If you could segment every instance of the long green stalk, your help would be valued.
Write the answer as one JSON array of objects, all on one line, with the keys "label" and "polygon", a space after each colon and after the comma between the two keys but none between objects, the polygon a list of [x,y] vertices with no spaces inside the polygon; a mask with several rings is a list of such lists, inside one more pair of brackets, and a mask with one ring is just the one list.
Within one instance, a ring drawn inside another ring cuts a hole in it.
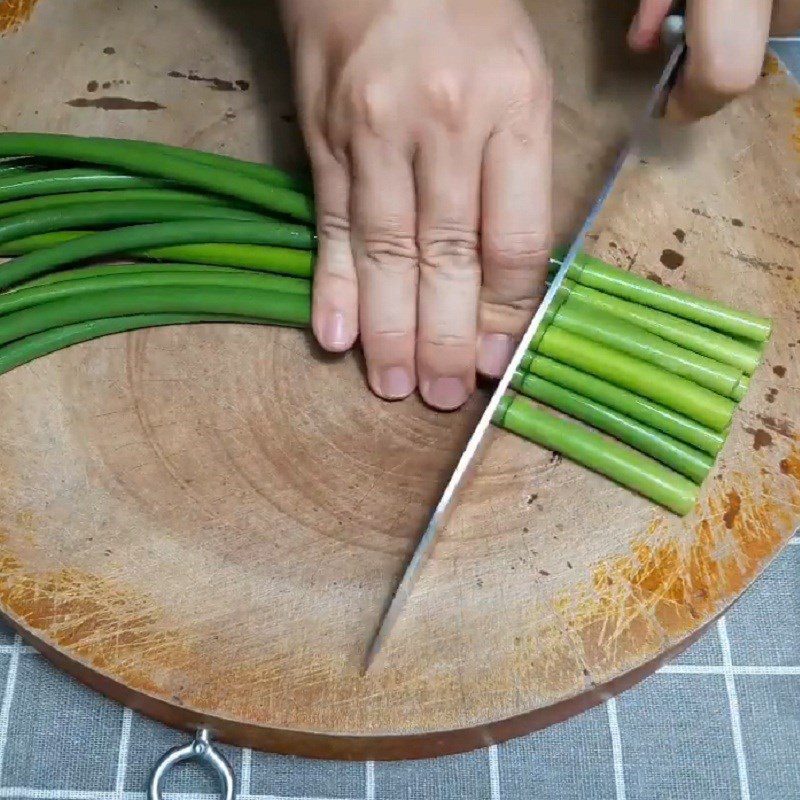
[{"label": "long green stalk", "polygon": [[724,431],[730,424],[735,407],[733,401],[681,377],[665,371],[660,368],[552,325],[544,334],[539,345],[539,353],[627,389],[681,413],[717,431]]},{"label": "long green stalk", "polygon": [[10,165],[4,166],[0,165],[0,179],[11,176],[26,175],[31,173],[30,168],[20,165]]},{"label": "long green stalk", "polygon": [[221,322],[270,324],[269,320],[233,317],[208,314],[144,314],[93,320],[55,328],[23,338],[0,348],[0,375],[42,357],[73,345],[113,334],[145,328],[184,324]]},{"label": "long green stalk", "polygon": [[570,332],[652,364],[724,396],[731,397],[744,374],[739,370],[676,345],[629,322],[599,309],[571,295],[558,311],[553,324]]},{"label": "long green stalk", "polygon": [[77,206],[38,211],[6,219],[0,225],[0,244],[43,233],[85,226],[128,225],[198,219],[262,222],[264,217],[256,213],[228,207],[165,201],[124,201],[113,203],[85,203]]},{"label": "long green stalk", "polygon": [[731,396],[733,400],[740,402],[744,399],[750,387],[750,379],[748,376],[744,376],[742,380]]},{"label": "long green stalk", "polygon": [[41,161],[36,159],[23,157],[0,158],[0,177],[22,174],[30,174],[54,167],[46,165]]},{"label": "long green stalk", "polygon": [[609,440],[577,423],[566,420],[536,407],[529,401],[517,396],[505,398],[494,418],[495,424],[551,450],[560,453],[578,463],[593,470],[681,515],[689,514],[697,500],[700,489],[686,478],[652,459],[613,441]]},{"label": "long green stalk", "polygon": [[149,178],[138,177],[101,169],[68,168],[29,173],[12,174],[0,177],[0,202],[52,194],[81,193],[89,191],[106,190],[165,188],[175,185],[166,181]]},{"label": "long green stalk", "polygon": [[39,167],[39,165],[35,159],[24,157],[5,157],[0,159],[0,172],[13,168],[21,168],[31,170]]},{"label": "long green stalk", "polygon": [[66,194],[46,195],[3,203],[0,203],[0,219],[29,213],[90,203],[139,202],[177,202],[191,204],[199,204],[218,207],[238,207],[224,198],[185,191],[165,189],[133,189],[125,190],[81,192]]},{"label": "long green stalk", "polygon": [[212,287],[250,289],[257,292],[269,291],[300,295],[310,302],[311,288],[309,282],[300,279],[263,273],[249,273],[242,271],[222,273],[202,268],[194,270],[164,270],[158,273],[146,272],[128,272],[75,279],[42,286],[27,287],[0,294],[0,316],[45,303],[66,298],[77,298],[109,290],[138,289],[164,287],[178,287],[190,295],[198,288]]},{"label": "long green stalk", "polygon": [[222,266],[231,266],[243,269],[274,272],[299,277],[309,278],[313,275],[314,253],[307,250],[244,244],[204,243],[202,244],[152,248],[135,251],[130,255],[151,259],[177,260],[202,264]]},{"label": "long green stalk", "polygon": [[679,346],[736,368],[751,375],[760,363],[761,355],[757,348],[709,328],[690,321],[577,284],[571,286],[571,295],[596,308],[628,321]]},{"label": "long green stalk", "polygon": [[245,201],[268,211],[287,215],[306,222],[312,222],[314,218],[313,203],[307,196],[299,192],[270,185],[260,180],[224,169],[152,149],[114,140],[96,139],[89,140],[59,134],[0,133],[0,155],[29,155],[102,165],[129,171],[135,174],[177,181],[185,185]]},{"label": "long green stalk", "polygon": [[[115,141],[122,141],[132,145],[149,148],[162,153],[174,156],[182,157],[191,161],[235,172],[267,183],[276,187],[304,191],[308,188],[307,182],[300,177],[294,176],[270,165],[242,160],[234,157],[154,142],[127,139]],[[106,141],[94,137],[93,141]]]},{"label": "long green stalk", "polygon": [[602,431],[646,454],[689,478],[698,485],[704,481],[713,466],[713,460],[705,454],[657,430],[643,424],[601,404],[537,376],[518,371],[512,382],[513,388],[525,395]]},{"label": "long green stalk", "polygon": [[726,431],[718,432],[666,407],[611,383],[539,354],[527,353],[520,368],[549,381],[584,396],[683,442],[714,457],[719,453],[725,443]]},{"label": "long green stalk", "polygon": [[[138,275],[167,272],[194,272],[238,274],[242,271],[232,267],[204,265],[177,262],[171,263],[104,264],[80,267],[48,274],[44,276],[11,288],[6,292],[11,293],[38,286],[48,286],[59,283],[113,275]],[[0,301],[4,295],[0,293]]]},{"label": "long green stalk", "polygon": [[[246,244],[214,243],[195,244],[150,248],[134,251],[124,256],[138,259],[178,261],[272,272],[309,278],[313,273],[314,253],[309,250]],[[59,231],[25,238],[0,245],[0,257],[14,257],[45,249],[96,233],[92,231]]]},{"label": "long green stalk", "polygon": [[96,319],[143,314],[209,314],[264,319],[287,325],[306,326],[310,319],[310,300],[305,295],[226,286],[194,287],[190,292],[174,285],[153,288],[127,288],[92,292],[75,297],[55,300],[14,312],[0,318],[0,345],[47,330]]},{"label": "long green stalk", "polygon": [[202,243],[209,240],[235,244],[257,244],[310,250],[314,242],[313,233],[306,227],[286,223],[215,220],[195,220],[135,226],[96,233],[18,257],[0,267],[0,290],[83,260],[155,247],[174,245]]},{"label": "long green stalk", "polygon": [[96,231],[83,230],[81,231],[58,231],[30,236],[0,244],[0,257],[15,257],[51,247],[96,233]]},{"label": "long green stalk", "polygon": [[771,320],[732,308],[726,305],[694,296],[688,293],[664,286],[608,264],[585,254],[581,254],[570,267],[567,277],[585,286],[681,317],[729,334],[757,342],[764,342],[769,338],[772,328]]}]

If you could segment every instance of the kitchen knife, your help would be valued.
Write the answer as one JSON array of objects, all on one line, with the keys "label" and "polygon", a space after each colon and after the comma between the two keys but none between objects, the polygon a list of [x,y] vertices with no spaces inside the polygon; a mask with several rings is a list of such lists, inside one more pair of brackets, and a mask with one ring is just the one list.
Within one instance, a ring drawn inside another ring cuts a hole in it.
[{"label": "kitchen knife", "polygon": [[668,94],[673,84],[686,52],[682,15],[672,15],[666,20],[662,33],[662,40],[675,42],[661,76],[651,92],[643,114],[620,153],[590,211],[564,258],[513,357],[467,444],[393,595],[367,653],[364,670],[368,671],[384,645],[412,592],[417,579],[431,553],[438,534],[445,525],[459,492],[468,481],[470,475],[482,452],[493,417],[508,389],[517,366],[530,347],[544,331],[567,294],[563,283],[574,260],[581,250],[587,235],[593,227],[629,155],[636,150],[652,118],[663,114]]}]

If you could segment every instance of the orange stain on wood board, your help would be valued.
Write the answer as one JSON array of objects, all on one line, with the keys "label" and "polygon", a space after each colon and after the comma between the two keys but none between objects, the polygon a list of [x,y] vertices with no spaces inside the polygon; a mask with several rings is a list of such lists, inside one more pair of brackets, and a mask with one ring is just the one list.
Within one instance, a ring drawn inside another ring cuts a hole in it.
[{"label": "orange stain on wood board", "polygon": [[[0,531],[0,605],[44,641],[68,652],[74,657],[101,671],[106,671],[143,692],[158,692],[165,675],[153,675],[137,666],[136,652],[163,653],[163,659],[156,658],[167,671],[183,661],[190,665],[193,654],[183,647],[174,632],[159,629],[160,615],[150,602],[114,585],[107,581],[74,569],[65,569],[32,574],[10,550],[8,531]],[[14,539],[19,540],[19,531],[14,531]]]},{"label": "orange stain on wood board", "polygon": [[0,0],[0,35],[14,31],[29,19],[38,0]]},{"label": "orange stain on wood board", "polygon": [[767,53],[763,63],[762,72],[764,76],[771,76],[783,74],[783,69],[780,60],[771,53]]},{"label": "orange stain on wood board", "polygon": [[[793,443],[790,455],[780,461],[780,475],[765,479],[756,486],[746,476],[732,473],[715,487],[704,502],[689,543],[672,539],[666,518],[654,517],[643,536],[632,545],[632,555],[604,561],[594,568],[592,583],[559,598],[555,606],[572,638],[582,652],[585,666],[595,682],[611,671],[650,659],[667,646],[688,637],[704,622],[711,619],[746,588],[789,535],[800,508],[800,445]],[[781,490],[781,501],[774,497],[772,480],[791,481],[791,491]]]},{"label": "orange stain on wood board", "polygon": [[790,137],[796,151],[800,154],[800,100],[796,100],[794,107],[794,113],[795,117],[798,121],[797,127]]},{"label": "orange stain on wood board", "polygon": [[[243,659],[239,668],[227,662],[219,663],[208,643],[207,635],[169,624],[163,609],[145,594],[139,594],[122,584],[71,568],[35,572],[14,554],[11,544],[27,531],[19,518],[14,533],[0,528],[0,607],[34,637],[94,671],[109,676],[134,691],[164,700],[173,705],[254,720],[260,714],[265,725],[271,723],[272,708],[256,700],[270,693],[240,691],[240,687],[281,687],[291,656],[263,658],[257,653]],[[319,659],[320,680],[298,688],[303,694],[296,707],[329,706],[331,699],[326,676],[335,670],[336,654],[326,661]]]},{"label": "orange stain on wood board", "polygon": [[792,477],[800,483],[800,456],[794,452],[789,457],[782,459],[779,465],[782,474]]}]

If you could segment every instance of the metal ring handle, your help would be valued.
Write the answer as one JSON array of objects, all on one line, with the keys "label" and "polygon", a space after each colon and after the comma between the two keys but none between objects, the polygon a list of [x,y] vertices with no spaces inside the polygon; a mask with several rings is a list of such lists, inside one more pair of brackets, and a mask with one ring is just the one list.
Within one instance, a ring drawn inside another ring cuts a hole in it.
[{"label": "metal ring handle", "polygon": [[173,748],[162,757],[153,769],[148,786],[148,800],[163,800],[161,788],[167,773],[176,765],[185,761],[196,761],[211,768],[217,777],[224,800],[234,800],[235,794],[235,778],[232,768],[223,754],[211,743],[209,730],[203,729],[198,731],[191,743]]}]

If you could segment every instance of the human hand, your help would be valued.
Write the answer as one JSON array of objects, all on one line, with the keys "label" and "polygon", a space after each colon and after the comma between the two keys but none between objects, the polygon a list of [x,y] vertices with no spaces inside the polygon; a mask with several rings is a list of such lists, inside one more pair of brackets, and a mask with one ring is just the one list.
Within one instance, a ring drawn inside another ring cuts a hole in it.
[{"label": "human hand", "polygon": [[[671,93],[666,111],[667,118],[681,122],[692,121],[713,114],[735,97],[748,91],[755,83],[761,72],[767,42],[770,35],[785,35],[800,28],[800,0],[688,0],[686,12],[686,33],[688,54],[677,83]],[[658,45],[662,23],[671,10],[673,0],[642,0],[629,32],[628,40],[631,47],[638,51],[652,50]]]},{"label": "human hand", "polygon": [[459,408],[474,390],[477,371],[493,377],[503,373],[542,295],[550,246],[551,208],[551,92],[549,75],[530,19],[516,0],[281,0],[285,26],[293,55],[300,119],[314,174],[319,243],[314,286],[313,329],[320,344],[329,351],[347,351],[360,334],[371,388],[384,399],[398,399],[410,395],[418,385],[425,402],[439,409]]}]

